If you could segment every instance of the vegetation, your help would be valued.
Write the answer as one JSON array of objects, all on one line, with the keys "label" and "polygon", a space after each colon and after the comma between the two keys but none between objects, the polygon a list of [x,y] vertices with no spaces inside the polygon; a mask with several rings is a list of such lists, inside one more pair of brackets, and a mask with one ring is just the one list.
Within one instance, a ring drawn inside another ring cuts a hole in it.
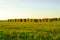
[{"label": "vegetation", "polygon": [[51,18],[53,22],[54,21],[60,21],[60,18]]},{"label": "vegetation", "polygon": [[55,21],[53,22],[0,22],[0,40],[60,40],[60,21]]}]

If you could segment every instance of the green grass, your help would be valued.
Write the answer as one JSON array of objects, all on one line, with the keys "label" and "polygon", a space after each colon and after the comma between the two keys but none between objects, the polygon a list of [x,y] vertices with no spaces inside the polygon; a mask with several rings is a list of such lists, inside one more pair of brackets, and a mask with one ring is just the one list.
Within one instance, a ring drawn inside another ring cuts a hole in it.
[{"label": "green grass", "polygon": [[60,40],[60,21],[55,21],[53,22],[0,22],[0,40]]}]

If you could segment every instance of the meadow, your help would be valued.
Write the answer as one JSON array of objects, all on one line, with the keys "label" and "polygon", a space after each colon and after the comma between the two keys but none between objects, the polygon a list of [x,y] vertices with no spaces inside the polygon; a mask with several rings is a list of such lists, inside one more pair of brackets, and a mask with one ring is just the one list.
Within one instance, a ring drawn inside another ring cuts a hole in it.
[{"label": "meadow", "polygon": [[54,21],[52,22],[0,22],[0,40],[60,40],[60,21]]}]

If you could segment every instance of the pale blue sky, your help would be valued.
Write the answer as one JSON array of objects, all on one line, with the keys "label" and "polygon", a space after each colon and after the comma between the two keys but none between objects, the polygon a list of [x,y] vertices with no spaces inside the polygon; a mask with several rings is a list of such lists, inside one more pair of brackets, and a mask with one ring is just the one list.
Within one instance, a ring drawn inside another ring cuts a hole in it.
[{"label": "pale blue sky", "polygon": [[60,0],[0,0],[0,19],[4,19],[15,18],[49,18],[56,17],[60,17]]}]

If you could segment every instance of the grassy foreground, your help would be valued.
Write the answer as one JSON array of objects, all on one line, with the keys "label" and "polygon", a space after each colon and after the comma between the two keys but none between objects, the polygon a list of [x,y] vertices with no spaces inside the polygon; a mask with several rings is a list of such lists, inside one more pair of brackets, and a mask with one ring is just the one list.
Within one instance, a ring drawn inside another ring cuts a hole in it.
[{"label": "grassy foreground", "polygon": [[54,22],[0,22],[0,40],[60,40],[60,21],[56,21]]}]

